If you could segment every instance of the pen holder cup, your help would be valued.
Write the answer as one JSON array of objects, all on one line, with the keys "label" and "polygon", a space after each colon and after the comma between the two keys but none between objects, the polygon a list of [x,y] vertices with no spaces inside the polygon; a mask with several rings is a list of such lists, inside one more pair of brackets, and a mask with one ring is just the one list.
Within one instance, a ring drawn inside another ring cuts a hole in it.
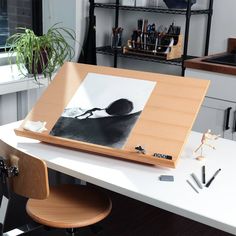
[{"label": "pen holder cup", "polygon": [[111,47],[114,49],[123,47],[122,46],[122,33],[112,33],[111,38]]}]

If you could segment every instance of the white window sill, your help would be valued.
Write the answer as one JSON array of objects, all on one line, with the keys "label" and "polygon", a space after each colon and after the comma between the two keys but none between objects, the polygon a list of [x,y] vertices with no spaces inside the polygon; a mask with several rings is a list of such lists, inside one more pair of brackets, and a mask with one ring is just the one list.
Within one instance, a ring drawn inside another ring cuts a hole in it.
[{"label": "white window sill", "polygon": [[8,57],[8,53],[4,52],[1,52],[0,55],[0,60],[3,59],[7,58]]},{"label": "white window sill", "polygon": [[4,53],[0,53],[0,66],[1,66],[9,64],[8,53],[2,52]]},{"label": "white window sill", "polygon": [[5,66],[0,66],[0,95],[1,95],[18,92],[31,89],[47,86],[49,82],[47,78],[40,78],[40,84],[35,81],[33,77],[27,78],[22,78],[22,76],[19,72],[16,65],[3,65]]}]

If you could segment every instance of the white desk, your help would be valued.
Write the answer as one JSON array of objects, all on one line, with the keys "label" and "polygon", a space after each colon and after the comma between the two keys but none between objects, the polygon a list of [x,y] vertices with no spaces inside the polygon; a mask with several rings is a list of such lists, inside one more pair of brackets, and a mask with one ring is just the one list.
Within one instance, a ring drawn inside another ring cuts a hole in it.
[{"label": "white desk", "polygon": [[[186,145],[176,169],[170,169],[139,164],[100,156],[62,148],[38,142],[38,141],[15,136],[13,129],[19,126],[18,122],[0,127],[0,138],[10,145],[46,161],[48,167],[105,188],[141,201],[166,210],[236,235],[236,187],[235,183],[236,177],[236,143],[230,140],[220,139],[216,141],[217,150],[206,149],[205,154],[207,155],[206,166],[206,181],[210,178],[218,168],[223,169],[212,183],[209,188],[199,189],[199,195],[186,183],[186,178],[193,182],[190,175],[193,171],[201,180],[201,169],[203,162],[196,161],[192,155],[193,151],[199,143],[201,137],[201,133],[192,132]],[[176,181],[172,182],[162,182],[157,179],[162,174],[167,174],[174,175]]]}]

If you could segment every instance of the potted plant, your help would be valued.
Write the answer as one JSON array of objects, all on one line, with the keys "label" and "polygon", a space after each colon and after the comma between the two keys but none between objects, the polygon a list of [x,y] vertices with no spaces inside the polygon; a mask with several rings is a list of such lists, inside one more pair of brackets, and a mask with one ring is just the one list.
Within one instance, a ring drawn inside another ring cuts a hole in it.
[{"label": "potted plant", "polygon": [[73,40],[75,40],[75,34],[73,30],[68,28],[60,27],[56,23],[46,33],[41,36],[36,36],[32,29],[24,28],[17,28],[18,32],[9,37],[6,42],[6,48],[8,48],[9,57],[10,65],[14,60],[21,74],[25,76],[29,74],[33,76],[37,82],[40,74],[41,74],[45,77],[51,78],[52,74],[58,66],[62,65],[66,59],[71,60],[74,55],[74,50],[69,44],[66,40],[66,38]]}]

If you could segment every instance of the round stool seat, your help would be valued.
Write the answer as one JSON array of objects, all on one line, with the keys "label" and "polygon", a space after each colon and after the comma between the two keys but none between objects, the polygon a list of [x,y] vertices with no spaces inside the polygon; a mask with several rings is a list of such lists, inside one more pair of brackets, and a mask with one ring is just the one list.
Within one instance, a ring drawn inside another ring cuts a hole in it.
[{"label": "round stool seat", "polygon": [[112,205],[110,198],[105,194],[101,191],[95,188],[87,186],[77,185],[61,185],[59,186],[50,188],[50,193],[48,199],[41,200],[29,199],[26,206],[26,210],[30,217],[35,221],[41,224],[52,227],[61,228],[77,228],[90,225],[100,221],[106,217],[111,211]]}]

